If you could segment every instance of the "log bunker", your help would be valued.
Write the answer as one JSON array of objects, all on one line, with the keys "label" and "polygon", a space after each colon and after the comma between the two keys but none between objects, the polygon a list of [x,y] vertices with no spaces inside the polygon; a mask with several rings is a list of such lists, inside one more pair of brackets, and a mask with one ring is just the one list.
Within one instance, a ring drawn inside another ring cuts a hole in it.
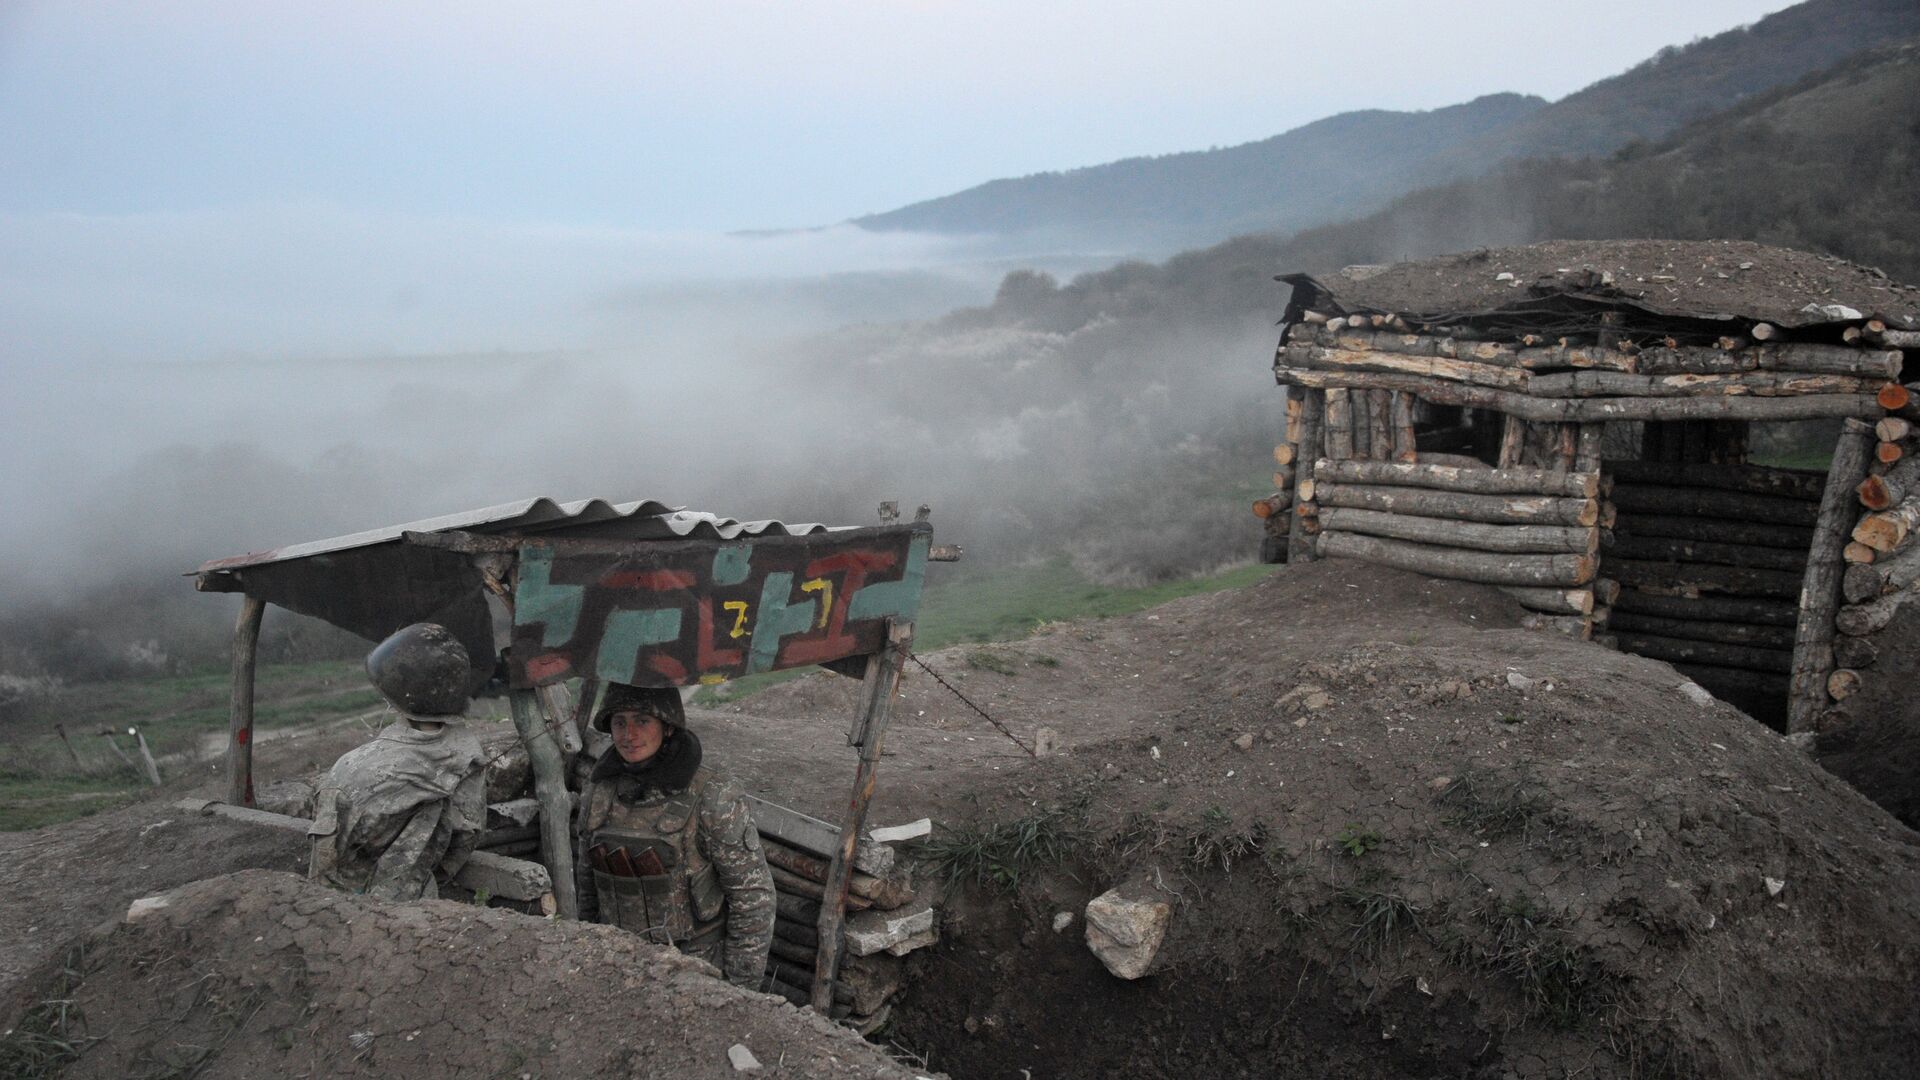
[{"label": "log bunker", "polygon": [[[1772,726],[1801,732],[1846,726],[1848,701],[1870,680],[1882,633],[1920,576],[1920,401],[1920,291],[1840,260],[1747,242],[1555,242],[1384,267],[1353,267],[1323,280],[1295,273],[1273,371],[1286,392],[1287,442],[1276,448],[1275,492],[1253,506],[1265,523],[1267,561],[1355,558],[1439,577],[1499,585],[1533,612],[1533,624],[1664,661]],[[1768,466],[1755,459],[1764,429],[1819,420],[1839,425],[1825,471]]]}]

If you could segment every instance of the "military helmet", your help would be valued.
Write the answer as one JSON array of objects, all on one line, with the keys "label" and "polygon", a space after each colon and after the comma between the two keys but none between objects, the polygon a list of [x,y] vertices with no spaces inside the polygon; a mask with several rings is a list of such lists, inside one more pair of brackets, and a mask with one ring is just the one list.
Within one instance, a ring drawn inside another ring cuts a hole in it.
[{"label": "military helmet", "polygon": [[611,714],[621,711],[634,711],[658,717],[662,722],[683,729],[686,723],[684,708],[679,691],[674,688],[641,687],[623,683],[610,683],[595,713],[592,725],[598,731],[611,733]]},{"label": "military helmet", "polygon": [[403,627],[380,642],[365,660],[369,680],[398,711],[410,717],[431,721],[448,719],[464,713],[468,705],[471,670],[468,651],[449,630],[438,624],[422,622]]}]

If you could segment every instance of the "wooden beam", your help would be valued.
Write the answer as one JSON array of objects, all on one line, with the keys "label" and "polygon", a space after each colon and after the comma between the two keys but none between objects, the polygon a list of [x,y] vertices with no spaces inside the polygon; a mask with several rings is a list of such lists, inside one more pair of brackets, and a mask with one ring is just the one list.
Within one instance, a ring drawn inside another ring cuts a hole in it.
[{"label": "wooden beam", "polygon": [[1517,555],[1488,553],[1371,537],[1327,530],[1316,539],[1316,549],[1322,557],[1351,558],[1442,578],[1498,585],[1535,586],[1577,586],[1592,581],[1598,566],[1597,558],[1584,555]]},{"label": "wooden beam", "polygon": [[1599,473],[1575,473],[1519,466],[1505,469],[1465,468],[1429,463],[1338,461],[1328,459],[1315,463],[1316,480],[1340,483],[1402,486],[1491,495],[1538,495],[1585,499],[1596,498],[1601,492]]},{"label": "wooden beam", "polygon": [[1826,681],[1833,668],[1832,643],[1844,569],[1843,550],[1856,512],[1853,490],[1866,473],[1868,452],[1874,441],[1870,425],[1851,419],[1843,423],[1828,472],[1826,490],[1820,505],[1799,600],[1799,612],[1790,675],[1788,732],[1810,731],[1827,704]]},{"label": "wooden beam", "polygon": [[1320,510],[1321,527],[1338,531],[1493,552],[1594,554],[1599,548],[1599,529],[1592,527],[1553,525],[1504,525],[1464,521],[1449,517],[1437,518],[1359,508],[1328,505]]},{"label": "wooden beam", "polygon": [[252,749],[254,729],[255,683],[258,638],[266,601],[246,595],[237,620],[231,650],[231,685],[229,739],[226,753],[228,801],[236,806],[251,807],[255,802],[255,789],[252,772]]},{"label": "wooden beam", "polygon": [[515,727],[528,753],[534,776],[535,795],[541,805],[540,834],[542,860],[553,883],[557,910],[561,917],[575,919],[579,912],[573,868],[571,816],[572,802],[565,785],[565,768],[557,734],[548,730],[543,722],[543,714],[533,690],[509,690],[509,705]]},{"label": "wooden beam", "polygon": [[913,624],[889,619],[885,648],[868,659],[862,708],[849,741],[859,749],[859,762],[840,834],[823,889],[820,919],[816,928],[821,946],[813,976],[811,1003],[822,1014],[830,1013],[840,956],[841,935],[857,843],[875,789],[878,762],[906,654],[912,642]]},{"label": "wooden beam", "polygon": [[[840,849],[841,834],[838,826],[749,794],[746,798],[758,831],[789,846],[821,858],[829,858]],[[895,865],[895,851],[890,847],[862,837],[855,848],[854,864],[855,870],[878,877],[886,877]]]},{"label": "wooden beam", "polygon": [[[1324,437],[1324,416],[1326,397],[1324,391],[1301,388],[1300,430],[1297,442],[1298,454],[1296,465],[1295,490],[1301,500],[1301,508],[1306,509],[1306,496],[1302,491],[1311,491],[1317,471],[1316,461],[1325,454]],[[1311,560],[1313,556],[1311,537],[1305,528],[1289,528],[1286,560],[1292,565]]]},{"label": "wooden beam", "polygon": [[1421,488],[1351,483],[1336,483],[1320,479],[1315,482],[1314,497],[1322,506],[1350,507],[1426,517],[1500,524],[1536,524],[1589,527],[1599,523],[1600,509],[1598,499],[1527,495],[1501,495],[1468,493]]}]

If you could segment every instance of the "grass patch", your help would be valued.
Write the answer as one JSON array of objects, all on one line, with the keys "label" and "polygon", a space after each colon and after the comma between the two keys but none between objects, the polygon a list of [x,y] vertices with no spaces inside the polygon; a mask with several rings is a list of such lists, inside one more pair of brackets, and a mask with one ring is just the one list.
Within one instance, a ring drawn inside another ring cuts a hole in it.
[{"label": "grass patch", "polygon": [[913,846],[916,854],[929,861],[951,886],[964,882],[1006,890],[1016,889],[1025,875],[1039,864],[1057,865],[1070,850],[1083,844],[1084,803],[1042,809],[1010,821],[984,826],[963,826],[944,830],[944,835]]},{"label": "grass patch", "polygon": [[82,981],[85,951],[82,946],[74,946],[67,951],[50,997],[32,1005],[13,1029],[0,1036],[0,1076],[25,1080],[39,1080],[56,1076],[69,1064],[79,1059],[87,1046],[96,1040],[80,1034],[80,1019],[72,1003],[73,993]]},{"label": "grass patch", "polygon": [[1502,776],[1470,769],[1445,789],[1437,800],[1448,809],[1448,823],[1487,839],[1495,839],[1526,834],[1550,812],[1550,807],[1535,793],[1537,785],[1524,771]]},{"label": "grass patch", "polygon": [[1354,823],[1346,826],[1336,837],[1336,841],[1350,857],[1361,857],[1383,845],[1384,837],[1377,830]]},{"label": "grass patch", "polygon": [[969,668],[990,671],[1005,676],[1012,677],[1018,674],[1014,661],[1006,654],[995,650],[983,649],[975,649],[966,653],[966,662]]},{"label": "grass patch", "polygon": [[117,775],[96,776],[44,774],[12,771],[0,772],[0,831],[19,831],[70,820],[115,807],[136,797],[148,785],[124,770]]},{"label": "grass patch", "polygon": [[1131,588],[1102,585],[1084,578],[1062,557],[1036,565],[1008,568],[946,581],[928,587],[916,625],[916,649],[923,652],[959,643],[1018,640],[1046,623],[1131,614],[1181,597],[1252,585],[1276,569],[1265,564],[1240,567],[1218,574]]},{"label": "grass patch", "polygon": [[1418,913],[1407,899],[1389,891],[1356,886],[1343,889],[1339,897],[1354,910],[1354,917],[1349,924],[1353,931],[1349,948],[1368,957],[1375,957],[1392,947],[1410,933],[1417,931],[1419,923]]},{"label": "grass patch", "polygon": [[1510,897],[1496,901],[1480,913],[1489,937],[1480,946],[1457,945],[1455,960],[1504,977],[1514,985],[1526,1003],[1529,1018],[1542,1018],[1556,1028],[1569,1029],[1616,1010],[1624,1001],[1624,987],[1619,978],[1604,969],[1589,947],[1573,942],[1560,917],[1526,897]]}]

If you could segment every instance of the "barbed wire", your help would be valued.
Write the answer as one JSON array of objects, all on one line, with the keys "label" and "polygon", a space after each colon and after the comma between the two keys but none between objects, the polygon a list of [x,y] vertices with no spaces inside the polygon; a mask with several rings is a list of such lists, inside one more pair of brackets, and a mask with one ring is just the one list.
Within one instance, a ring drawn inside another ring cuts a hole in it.
[{"label": "barbed wire", "polygon": [[932,677],[941,686],[965,704],[1031,757],[1038,757],[1036,750],[1023,741],[1006,726],[987,712],[944,678],[921,658],[910,650],[902,648],[904,655]]}]

